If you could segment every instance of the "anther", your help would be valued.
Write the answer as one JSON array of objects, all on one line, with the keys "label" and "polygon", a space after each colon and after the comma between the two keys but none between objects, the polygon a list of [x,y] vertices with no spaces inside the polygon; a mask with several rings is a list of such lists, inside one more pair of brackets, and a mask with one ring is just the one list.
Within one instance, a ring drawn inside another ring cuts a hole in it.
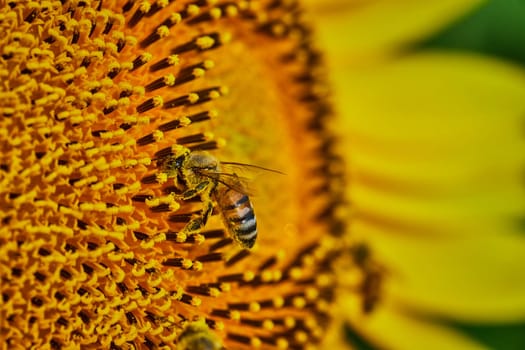
[{"label": "anther", "polygon": [[205,321],[208,326],[212,329],[221,331],[224,329],[224,325],[223,322],[214,320],[215,319],[210,319],[206,318]]},{"label": "anther", "polygon": [[222,12],[220,8],[213,8],[208,11],[191,19],[189,19],[186,23],[190,25],[198,24],[199,23],[214,20],[216,20],[220,18],[222,14]]},{"label": "anther", "polygon": [[205,142],[209,140],[213,136],[209,133],[199,133],[197,134],[191,135],[179,138],[176,139],[177,143],[177,144],[184,145],[192,143],[196,143]]},{"label": "anther", "polygon": [[[161,10],[164,9],[169,2],[167,1],[156,1],[151,7],[149,11],[146,15],[146,17],[150,17],[152,16]],[[174,0],[170,0],[172,1]]]},{"label": "anther", "polygon": [[117,44],[117,52],[119,52],[120,53],[123,49],[124,48],[126,43],[125,39],[121,38],[119,39],[118,40],[116,46]]},{"label": "anther", "polygon": [[169,122],[162,124],[158,127],[158,130],[165,132],[168,131],[175,129],[176,129],[182,126],[180,120],[178,119],[176,119]]},{"label": "anther", "polygon": [[142,146],[153,143],[156,141],[156,140],[153,132],[142,137],[137,140],[137,144],[138,146]]},{"label": "anther", "polygon": [[179,223],[185,223],[189,222],[194,215],[194,213],[186,213],[182,214],[173,214],[168,217],[168,219],[170,222]]},{"label": "anther", "polygon": [[149,239],[150,237],[146,234],[138,231],[134,231],[133,233],[136,239],[137,238],[139,240],[143,241]]},{"label": "anther", "polygon": [[232,239],[228,237],[221,240],[210,246],[209,251],[212,252],[224,247],[233,243],[233,239]]},{"label": "anther", "polygon": [[33,9],[30,13],[24,20],[25,22],[32,23],[37,16],[38,16],[39,12],[39,10],[37,9]]},{"label": "anther", "polygon": [[205,296],[211,296],[215,297],[219,295],[220,291],[216,288],[211,288],[208,286],[188,286],[190,287],[186,287],[186,291],[190,293],[197,294]]},{"label": "anther", "polygon": [[222,140],[217,140],[219,141],[210,141],[196,144],[188,147],[191,151],[197,151],[214,150],[220,148],[222,145]]},{"label": "anther", "polygon": [[164,203],[157,206],[151,207],[150,210],[154,213],[169,212],[173,211],[172,210],[171,206],[167,203]]},{"label": "anther", "polygon": [[250,337],[239,334],[233,333],[228,332],[227,337],[227,338],[231,340],[251,347],[252,348],[258,348],[262,346],[261,341],[259,338],[255,337]]},{"label": "anther", "polygon": [[186,19],[190,17],[191,16],[197,16],[200,11],[200,10],[199,6],[203,6],[208,5],[198,1],[196,3],[192,4],[190,4],[180,13],[181,19]]},{"label": "anther", "polygon": [[185,234],[181,232],[174,232],[168,231],[166,234],[166,240],[169,241],[173,241],[179,243],[183,243],[187,241],[188,236]]},{"label": "anther", "polygon": [[129,28],[133,28],[149,11],[151,7],[151,6],[148,2],[144,1],[139,4],[139,7],[135,12],[132,17],[128,22],[128,26]]},{"label": "anther", "polygon": [[153,31],[153,32],[140,43],[141,48],[145,48],[154,43],[160,39],[165,37],[169,35],[169,29],[166,25],[162,25],[158,27]]},{"label": "anther", "polygon": [[166,266],[179,267],[188,270],[192,268],[193,264],[192,260],[181,258],[171,258],[173,259],[168,259],[163,262],[162,264]]},{"label": "anther", "polygon": [[188,294],[183,294],[180,300],[182,302],[186,304],[194,306],[198,306],[200,305],[202,301],[198,298],[190,295]]},{"label": "anther", "polygon": [[133,7],[136,1],[137,0],[128,0],[124,5],[122,8],[123,13],[125,13],[131,10]]},{"label": "anther", "polygon": [[153,72],[170,67],[174,66],[179,64],[180,61],[178,55],[171,55],[167,57],[166,57],[150,66],[150,71]]},{"label": "anther", "polygon": [[120,66],[112,66],[114,67],[110,67],[108,72],[107,75],[110,79],[111,79],[115,78],[120,72],[121,69]]},{"label": "anther", "polygon": [[157,178],[158,178],[156,174],[151,174],[153,175],[148,175],[144,177],[141,179],[141,183],[146,184],[153,184],[158,183]]},{"label": "anther", "polygon": [[220,229],[215,230],[203,231],[200,233],[207,239],[221,238],[225,237],[225,231]]},{"label": "anther", "polygon": [[222,261],[224,258],[222,253],[211,253],[209,254],[203,255],[196,258],[195,260],[202,262],[211,262]]},{"label": "anther", "polygon": [[178,86],[191,81],[195,79],[204,75],[205,71],[204,69],[200,68],[194,68],[191,72],[187,73],[185,72],[179,73],[179,74],[176,79],[173,83],[172,86]]},{"label": "anther", "polygon": [[210,50],[218,47],[229,40],[229,36],[225,35],[221,35],[215,32],[216,33],[212,33],[200,36],[187,43],[181,45],[171,50],[173,54],[179,54],[187,52],[193,50],[201,51]]},{"label": "anther", "polygon": [[176,80],[173,74],[168,74],[168,75],[161,77],[157,79],[145,86],[145,91],[148,92],[161,88],[165,86],[172,86],[175,84]]},{"label": "anther", "polygon": [[231,320],[239,320],[240,318],[240,313],[237,311],[226,310],[218,309],[213,309],[211,313],[212,316],[214,316]]},{"label": "anther", "polygon": [[75,28],[71,41],[72,44],[76,44],[78,42],[80,35],[80,34],[77,28]]},{"label": "anther", "polygon": [[242,318],[240,322],[250,327],[258,328],[262,329],[271,330],[275,327],[272,321],[267,319],[252,319]]},{"label": "anther", "polygon": [[212,110],[213,111],[206,111],[202,112],[192,115],[188,116],[187,118],[193,123],[197,122],[206,121],[216,117],[217,116],[217,112]]},{"label": "anther", "polygon": [[174,11],[168,18],[163,21],[160,25],[170,28],[175,25],[181,22],[182,18],[182,14],[175,12]]},{"label": "anther", "polygon": [[151,60],[152,56],[150,53],[144,53],[134,59],[132,63],[133,65],[132,69],[130,70],[132,71],[142,66]]},{"label": "anther", "polygon": [[256,312],[260,311],[261,307],[258,302],[253,302],[249,303],[230,303],[228,304],[228,308],[233,310],[244,311]]},{"label": "anther", "polygon": [[157,96],[147,100],[138,106],[137,107],[136,109],[138,113],[143,113],[147,111],[156,107],[159,107],[163,105],[163,101],[162,97],[158,96]]},{"label": "anther", "polygon": [[218,279],[219,282],[248,282],[254,279],[255,275],[251,272],[244,272],[246,273],[241,273],[226,275],[220,276]]},{"label": "anther", "polygon": [[[238,253],[228,260],[225,264],[228,267],[230,267],[250,255],[250,251],[246,249],[243,249]],[[247,282],[253,280],[253,276],[251,279],[247,280]]]},{"label": "anther", "polygon": [[186,95],[167,101],[164,105],[164,109],[167,109],[179,107],[190,104],[195,104],[199,99],[199,95],[195,93],[191,93],[187,95]]},{"label": "anther", "polygon": [[264,263],[259,266],[258,270],[261,271],[265,270],[271,267],[276,264],[277,260],[277,257],[274,255],[267,259]]}]

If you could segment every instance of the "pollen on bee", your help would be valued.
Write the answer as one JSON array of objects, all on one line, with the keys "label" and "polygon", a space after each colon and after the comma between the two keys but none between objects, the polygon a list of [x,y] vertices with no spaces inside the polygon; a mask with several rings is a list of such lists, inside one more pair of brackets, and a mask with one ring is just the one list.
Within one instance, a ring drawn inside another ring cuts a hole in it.
[{"label": "pollen on bee", "polygon": [[168,176],[167,174],[162,172],[163,173],[156,173],[154,177],[154,181],[160,184],[163,184],[167,182],[168,180]]}]

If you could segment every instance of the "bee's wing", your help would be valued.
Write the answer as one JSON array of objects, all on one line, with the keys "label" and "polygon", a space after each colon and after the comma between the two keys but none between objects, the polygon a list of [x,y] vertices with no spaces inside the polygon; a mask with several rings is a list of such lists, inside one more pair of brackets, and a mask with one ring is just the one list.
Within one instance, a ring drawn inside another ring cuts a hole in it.
[{"label": "bee's wing", "polygon": [[[220,165],[221,169],[221,172],[219,176],[219,182],[236,191],[244,194],[253,196],[256,192],[251,185],[258,176],[260,176],[262,171],[271,172],[283,175],[285,174],[279,171],[255,165],[235,162],[229,162],[221,161]],[[239,176],[238,173],[245,174],[250,177]]]},{"label": "bee's wing", "polygon": [[286,174],[282,172],[277,170],[267,168],[255,165],[248,164],[235,162],[225,162],[221,161],[221,167],[224,169],[232,169],[239,170],[242,172],[252,172],[264,171],[276,173],[279,174],[284,175]]},{"label": "bee's wing", "polygon": [[[261,171],[265,171],[272,172],[284,175],[284,173],[279,171],[254,165],[234,162],[220,162],[220,171],[212,170],[214,171],[203,170],[199,171],[201,175],[214,179],[223,185],[237,192],[251,196],[255,194],[255,192],[251,185],[254,181],[252,180],[259,175]],[[240,176],[239,177],[238,172],[245,174],[249,174],[250,177]]]},{"label": "bee's wing", "polygon": [[218,176],[217,179],[220,183],[231,189],[235,191],[249,196],[252,196],[256,193],[251,185],[252,183],[251,179],[245,177],[241,177],[234,173],[217,173]]},{"label": "bee's wing", "polygon": [[254,194],[254,190],[250,185],[252,181],[246,177],[239,176],[235,173],[231,173],[219,172],[214,171],[212,172],[201,172],[201,175],[211,178],[215,180],[221,184],[237,192],[248,195],[250,196]]}]

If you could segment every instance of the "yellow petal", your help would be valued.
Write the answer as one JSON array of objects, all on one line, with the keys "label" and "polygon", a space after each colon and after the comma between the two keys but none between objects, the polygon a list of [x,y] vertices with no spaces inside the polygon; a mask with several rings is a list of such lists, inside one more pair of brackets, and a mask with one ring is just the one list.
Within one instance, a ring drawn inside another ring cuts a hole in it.
[{"label": "yellow petal", "polygon": [[[377,347],[382,349],[419,350],[423,349],[428,350],[459,349],[464,350],[479,350],[487,348],[464,335],[450,328],[439,325],[435,323],[426,322],[412,318],[403,314],[392,305],[388,305],[377,309],[373,314],[365,316],[357,316],[357,313],[350,318],[350,327],[358,332],[358,333]],[[351,302],[345,302],[346,309],[353,309]]]},{"label": "yellow petal", "polygon": [[328,328],[326,333],[323,337],[322,343],[319,349],[328,349],[347,350],[351,350],[353,349],[347,340],[344,333],[343,328],[343,324],[337,320]]},{"label": "yellow petal", "polygon": [[374,1],[356,0],[331,0],[327,1],[307,0],[306,4],[317,24],[317,35],[320,42],[330,55],[330,59],[343,60],[344,63],[367,60],[398,49],[435,32],[483,2],[479,0],[431,0],[427,1],[409,0],[378,0]]},{"label": "yellow petal", "polygon": [[525,274],[525,238],[517,222],[522,219],[525,202],[522,178],[525,150],[523,131],[525,72],[521,69],[485,58],[456,54],[428,53],[396,59],[384,65],[337,72],[336,86],[343,119],[346,148],[349,152],[352,185],[348,193],[356,210],[351,229],[355,236],[365,237],[389,269],[388,289],[403,305],[466,321],[513,321],[525,317],[525,281],[519,278]]},{"label": "yellow petal", "polygon": [[356,236],[367,237],[373,248],[387,268],[385,280],[385,293],[407,308],[464,321],[480,321],[503,322],[516,321],[525,318],[525,282],[522,277],[525,273],[525,237],[521,234],[512,234],[501,229],[499,235],[459,238],[434,239],[427,237],[420,238],[410,235],[392,234],[357,222],[351,227]]},{"label": "yellow petal", "polygon": [[[472,180],[472,184],[466,184],[464,188],[454,188],[452,184],[446,188],[446,183],[436,185],[422,184],[420,179],[413,178],[414,187],[419,185],[420,189],[407,188],[418,192],[408,193],[400,193],[404,187],[396,188],[397,184],[387,182],[394,181],[386,176],[385,184],[378,184],[368,179],[356,178],[365,176],[362,169],[354,170],[356,180],[352,183],[351,196],[354,207],[356,219],[390,232],[426,236],[444,236],[457,235],[481,238],[485,235],[499,235],[502,228],[506,227],[508,231],[516,232],[522,230],[520,222],[524,205],[524,189],[518,187],[512,188],[510,181],[499,187],[487,185],[485,190],[483,181]],[[492,178],[497,182],[502,181],[502,176]],[[402,181],[409,181],[408,176]]]},{"label": "yellow petal", "polygon": [[352,181],[350,195],[362,220],[394,231],[445,234],[452,229],[464,235],[499,234],[498,228],[517,223],[523,212],[525,200],[522,178],[522,167],[525,162],[525,139],[522,134],[525,88],[525,72],[521,69],[483,58],[453,54],[430,53],[402,58],[374,68],[339,71],[336,83],[336,91],[343,120],[346,148],[350,151],[350,169]]}]

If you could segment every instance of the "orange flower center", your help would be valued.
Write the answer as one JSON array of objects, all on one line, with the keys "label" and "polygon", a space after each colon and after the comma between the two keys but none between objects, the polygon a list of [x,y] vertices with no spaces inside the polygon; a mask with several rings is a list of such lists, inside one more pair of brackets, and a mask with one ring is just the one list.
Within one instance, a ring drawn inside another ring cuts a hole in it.
[{"label": "orange flower center", "polygon": [[[11,346],[65,348],[69,347],[215,349],[225,346],[229,348],[303,348],[319,342],[329,324],[337,279],[333,265],[345,253],[344,225],[339,208],[343,207],[341,162],[333,148],[334,140],[325,124],[331,111],[318,78],[318,54],[311,48],[308,30],[301,22],[301,13],[294,1],[131,1],[68,1],[58,2],[0,3],[0,28],[7,34],[0,39],[0,75],[4,83],[0,88],[1,189],[0,267],[4,283],[0,287],[8,327],[1,330],[0,341]],[[255,246],[242,245],[242,238],[257,234]],[[259,169],[253,166],[271,168],[284,174]],[[203,161],[220,164],[204,167]]]}]

